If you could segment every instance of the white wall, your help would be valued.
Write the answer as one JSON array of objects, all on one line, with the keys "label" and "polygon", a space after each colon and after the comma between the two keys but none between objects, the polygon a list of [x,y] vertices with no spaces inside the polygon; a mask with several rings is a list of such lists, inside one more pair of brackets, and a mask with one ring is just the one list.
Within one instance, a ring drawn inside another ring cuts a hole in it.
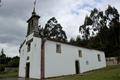
[{"label": "white wall", "polygon": [[[29,58],[32,52],[33,54],[33,51],[32,46],[31,47],[31,51],[29,52],[27,52],[27,47],[26,42],[32,39],[33,37],[33,33],[31,34],[27,37],[26,36],[25,42],[21,48],[20,53],[20,58],[19,71],[19,77],[25,77],[26,75],[25,70],[26,72],[26,62],[30,62],[30,60],[27,61],[27,57],[29,56]],[[30,44],[33,45],[32,44],[34,43]]]},{"label": "white wall", "polygon": [[[26,75],[26,63],[29,62],[30,62],[30,75],[29,73],[30,78],[38,78],[39,80],[40,76],[40,58],[41,48],[40,50],[41,46],[40,48],[41,44],[41,39],[36,37],[33,37],[33,34],[30,35],[26,38],[26,42],[25,42],[21,49],[20,55],[20,59],[19,72],[19,77],[25,77]],[[26,43],[27,41],[31,40],[32,38],[33,40],[31,43],[31,48],[29,52],[27,52],[27,47]],[[27,60],[27,58],[29,55],[29,60]]]},{"label": "white wall", "polygon": [[39,80],[40,76],[40,64],[41,56],[40,58],[41,52],[41,39],[36,37],[34,37],[33,40],[33,46],[32,44],[33,53],[31,53],[30,62],[30,67],[31,65],[30,70],[30,77],[33,78],[38,78]]},{"label": "white wall", "polygon": [[[57,42],[55,42],[47,40],[45,44],[45,77],[52,77],[64,75],[76,74],[75,67],[75,61],[78,60],[80,64],[80,73],[81,73],[92,70],[102,68],[106,66],[105,57],[104,53],[100,51],[90,49],[82,48],[61,43]],[[33,34],[32,34],[26,38],[26,42],[27,41],[33,38],[33,41],[31,43],[31,51],[29,52],[27,52],[27,46],[25,42],[23,46],[21,49],[20,58],[19,73],[19,77],[25,77],[25,74],[26,62],[30,62],[30,78],[40,78],[40,64],[41,56],[40,58],[41,50],[41,39],[36,37],[33,37]],[[56,53],[56,44],[61,44],[61,53]],[[97,54],[100,54],[101,58],[102,61],[100,63],[98,60]],[[82,50],[82,57],[79,57],[78,52],[78,50]],[[27,61],[27,56],[31,57],[29,58],[31,59]],[[90,64],[86,65],[86,61],[90,62],[88,63]]]},{"label": "white wall", "polygon": [[[95,50],[82,48],[74,46],[68,45],[69,44],[58,43],[60,42],[47,41],[45,45],[46,46],[45,51],[46,55],[45,53],[45,73],[46,77],[56,76],[67,75],[72,74],[76,74],[75,67],[75,61],[78,60],[79,60],[80,66],[80,73],[81,73],[92,70],[104,67],[106,66],[105,57],[103,52]],[[61,51],[62,49],[61,53],[56,53],[56,44],[61,44]],[[79,57],[78,52],[78,50],[82,50],[82,57]],[[100,54],[101,58],[101,62],[98,61],[97,53],[98,54]],[[86,61],[90,62],[88,63],[90,64],[86,65]]]},{"label": "white wall", "polygon": [[26,52],[26,49],[25,44],[24,44],[21,49],[20,55],[20,59],[19,64],[20,62],[19,67],[19,77],[25,77],[25,70],[26,62],[25,64],[26,60],[26,54],[23,52]]},{"label": "white wall", "polygon": [[56,42],[47,41],[45,46],[46,46],[45,54],[46,52],[45,56],[45,60],[46,58],[45,63],[45,75],[46,77],[57,76],[71,74],[75,74],[75,65],[74,63],[77,58],[78,60],[78,56],[77,55],[73,55],[77,52],[77,48],[70,46],[61,44],[61,48],[62,52],[60,53],[56,53]]},{"label": "white wall", "polygon": [[[101,68],[106,67],[106,65],[105,56],[103,52],[94,50],[86,49],[82,49],[83,56],[80,61],[80,71],[81,73],[92,70]],[[101,58],[101,61],[98,61],[98,56],[96,55],[100,54]],[[90,64],[86,65],[86,61],[90,62],[88,63]]]}]

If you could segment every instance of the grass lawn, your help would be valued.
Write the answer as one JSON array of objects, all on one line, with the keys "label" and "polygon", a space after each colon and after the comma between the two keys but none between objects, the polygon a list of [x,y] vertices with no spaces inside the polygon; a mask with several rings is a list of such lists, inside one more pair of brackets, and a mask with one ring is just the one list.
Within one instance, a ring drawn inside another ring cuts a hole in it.
[{"label": "grass lawn", "polygon": [[75,75],[65,76],[57,78],[51,79],[49,80],[120,80],[120,65],[115,65],[117,66],[110,66],[106,68],[99,70],[94,71],[86,73],[85,73],[82,75]]},{"label": "grass lawn", "polygon": [[0,72],[0,78],[17,78],[18,76],[18,71],[13,71],[15,72]]},{"label": "grass lawn", "polygon": [[[83,75],[77,74],[79,75],[74,75],[64,76],[56,78],[46,79],[49,80],[120,80],[120,65],[115,65],[117,66],[110,66],[106,68],[102,69],[89,72],[85,73]],[[18,76],[18,71],[14,71],[16,72],[4,72],[0,73],[0,78],[17,78]]]}]

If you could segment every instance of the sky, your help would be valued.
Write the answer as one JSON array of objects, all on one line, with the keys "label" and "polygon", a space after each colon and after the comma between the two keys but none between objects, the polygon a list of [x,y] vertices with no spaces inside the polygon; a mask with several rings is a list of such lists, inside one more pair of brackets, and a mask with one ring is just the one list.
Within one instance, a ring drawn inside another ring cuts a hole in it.
[{"label": "sky", "polygon": [[[119,7],[120,0],[36,0],[36,13],[41,17],[39,21],[39,26],[40,24],[43,28],[46,23],[51,17],[55,17],[62,26],[64,31],[66,32],[68,38],[74,37],[75,38],[78,34],[79,36],[79,26],[83,24],[85,16],[90,14],[90,11],[96,8],[100,10],[105,10],[109,4],[115,7],[119,12],[120,14],[120,5]],[[24,41],[26,35],[27,29],[27,25],[26,21],[31,17],[31,12],[32,14],[34,0],[1,0],[0,6],[1,4],[0,11],[0,50],[3,48],[6,55],[10,57],[12,57],[18,55],[19,55],[19,48],[20,44]]]}]

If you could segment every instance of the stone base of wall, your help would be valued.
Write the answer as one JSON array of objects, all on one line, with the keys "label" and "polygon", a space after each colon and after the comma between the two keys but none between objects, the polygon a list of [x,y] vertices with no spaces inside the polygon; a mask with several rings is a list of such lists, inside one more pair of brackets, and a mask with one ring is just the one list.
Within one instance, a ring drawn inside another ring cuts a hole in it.
[{"label": "stone base of wall", "polygon": [[5,72],[11,72],[18,71],[18,68],[16,68],[6,67],[5,70]]},{"label": "stone base of wall", "polygon": [[109,65],[117,65],[119,62],[120,64],[120,62],[117,61],[117,57],[110,57],[106,58],[106,64]]}]

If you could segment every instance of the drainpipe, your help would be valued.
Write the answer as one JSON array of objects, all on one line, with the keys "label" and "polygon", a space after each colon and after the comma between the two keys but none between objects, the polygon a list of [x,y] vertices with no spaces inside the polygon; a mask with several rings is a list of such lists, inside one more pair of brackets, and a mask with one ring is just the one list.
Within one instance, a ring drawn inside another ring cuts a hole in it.
[{"label": "drainpipe", "polygon": [[45,45],[46,39],[45,38],[41,38],[41,43],[42,41],[41,46],[41,72],[40,70],[41,74],[41,80],[44,80],[45,78]]}]

